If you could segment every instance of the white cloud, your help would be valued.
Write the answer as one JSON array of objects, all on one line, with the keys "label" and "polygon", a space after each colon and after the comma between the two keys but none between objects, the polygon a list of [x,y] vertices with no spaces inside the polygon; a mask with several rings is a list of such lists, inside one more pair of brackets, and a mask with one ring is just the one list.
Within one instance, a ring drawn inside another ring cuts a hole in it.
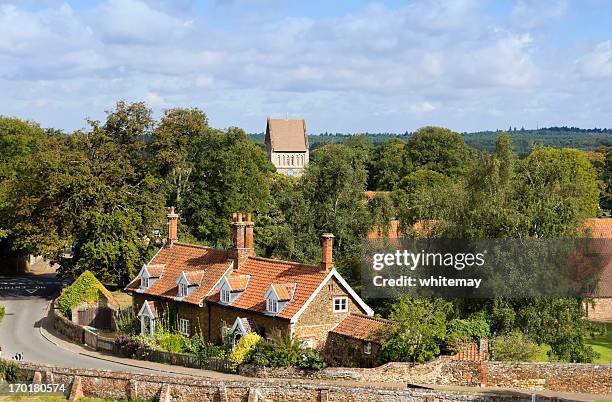
[{"label": "white cloud", "polygon": [[[23,110],[65,106],[70,112],[52,114],[46,125],[80,126],[84,116],[99,113],[120,98],[148,100],[155,107],[197,105],[220,117],[221,125],[246,125],[247,130],[260,128],[257,120],[275,112],[312,116],[314,130],[398,130],[413,129],[422,116],[441,118],[439,124],[477,125],[479,115],[483,124],[498,121],[502,127],[517,110],[546,114],[556,104],[561,116],[572,116],[569,99],[593,92],[588,81],[612,76],[612,42],[603,42],[568,65],[562,57],[544,60],[539,51],[547,45],[538,32],[567,15],[567,3],[563,1],[536,2],[518,1],[507,14],[495,18],[485,12],[486,4],[477,0],[418,0],[395,8],[377,3],[351,9],[350,13],[329,17],[283,15],[274,1],[218,3],[203,15],[191,0],[175,3],[164,0],[104,0],[95,6],[74,8],[57,0],[42,3],[16,3],[0,5],[0,103],[4,106],[2,113],[20,112],[13,100],[18,98]],[[525,106],[525,96],[547,108]],[[253,13],[263,3],[264,13]],[[605,90],[600,99],[610,99]]]},{"label": "white cloud", "polygon": [[421,103],[410,105],[409,109],[411,113],[421,114],[431,112],[437,109],[434,105],[429,102],[421,102]]},{"label": "white cloud", "polygon": [[515,3],[510,15],[510,18],[513,24],[524,29],[532,29],[542,27],[549,23],[558,21],[564,17],[568,11],[569,5],[567,0],[520,0]]},{"label": "white cloud", "polygon": [[606,41],[600,43],[591,51],[576,60],[574,64],[576,73],[581,77],[590,80],[603,79],[612,77],[612,41]]},{"label": "white cloud", "polygon": [[177,18],[152,8],[144,2],[136,0],[107,0],[92,10],[89,18],[97,33],[101,35],[103,40],[114,43],[127,44],[142,44],[157,45],[181,38],[189,31],[191,21]]}]

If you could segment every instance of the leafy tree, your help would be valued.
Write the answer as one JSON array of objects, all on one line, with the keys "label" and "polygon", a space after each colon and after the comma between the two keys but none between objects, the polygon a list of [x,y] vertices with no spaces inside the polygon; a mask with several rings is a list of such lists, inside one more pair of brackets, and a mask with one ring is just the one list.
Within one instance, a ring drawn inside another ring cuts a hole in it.
[{"label": "leafy tree", "polygon": [[146,139],[150,138],[152,126],[151,111],[142,103],[129,104],[119,102],[115,111],[109,112],[105,124],[93,120],[89,131],[75,133],[70,140],[70,145],[74,152],[73,164],[79,173],[71,177],[70,190],[63,199],[71,213],[73,244],[73,257],[62,262],[62,273],[76,275],[86,269],[92,270],[100,279],[124,284],[133,277],[147,255],[150,245],[148,240],[154,228],[160,227],[163,219],[165,197],[162,180],[150,170],[150,155],[146,150]]},{"label": "leafy tree", "polygon": [[[523,161],[516,160],[512,152],[510,138],[503,136],[498,141],[496,153],[490,157],[482,153],[466,177],[464,197],[455,197],[454,214],[446,214],[445,231],[440,236],[471,238],[550,238],[575,236],[584,219],[597,215],[598,192],[595,172],[584,152],[571,149],[537,148]],[[592,361],[594,355],[592,349],[584,344],[589,325],[584,321],[584,307],[581,299],[525,299],[474,301],[463,305],[463,309],[487,311],[491,319],[492,332],[499,334],[517,329],[527,334],[538,343],[548,343],[551,347],[550,358],[567,361],[584,362]]]},{"label": "leafy tree", "polygon": [[38,140],[39,149],[30,155],[16,159],[11,178],[0,183],[0,199],[0,226],[7,227],[6,238],[3,242],[4,253],[20,256],[32,254],[53,258],[57,256],[65,246],[70,236],[72,226],[68,206],[65,202],[72,180],[80,173],[70,161],[74,154],[66,145],[64,138],[53,136]]},{"label": "leafy tree", "polygon": [[361,241],[371,229],[371,219],[363,192],[366,188],[367,174],[364,164],[364,156],[362,152],[344,145],[331,144],[318,148],[312,155],[310,164],[297,184],[278,200],[285,219],[285,224],[279,228],[277,242],[278,248],[274,250],[274,254],[286,258],[318,264],[320,260],[319,236],[324,233],[333,233],[335,237],[334,254],[337,266],[348,278],[356,278],[360,261]]},{"label": "leafy tree", "polygon": [[447,315],[451,312],[452,306],[449,302],[439,299],[415,298],[403,298],[393,304],[389,318],[395,323],[382,345],[380,355],[383,360],[390,361],[425,362],[440,354],[440,346],[446,335]]},{"label": "leafy tree", "polygon": [[243,131],[237,128],[231,128],[226,132],[211,132],[210,135],[199,137],[193,144],[193,153],[190,157],[194,162],[193,171],[190,177],[189,192],[184,195],[181,205],[184,219],[189,223],[192,234],[200,240],[215,246],[226,246],[229,242],[229,227],[228,223],[232,213],[240,211],[254,213],[256,217],[267,215],[271,203],[270,194],[271,178],[274,168],[268,160],[264,151],[250,140]]},{"label": "leafy tree", "polygon": [[596,216],[598,211],[599,191],[596,180],[596,174],[585,152],[572,149],[536,148],[520,165],[517,173],[516,204],[517,209],[524,217],[523,221],[517,231],[523,236],[538,237],[552,237],[573,234],[586,218]]},{"label": "leafy tree", "polygon": [[417,169],[402,179],[391,195],[400,223],[400,231],[411,236],[413,224],[421,220],[445,220],[445,214],[453,212],[452,205],[461,193],[461,187],[450,178],[440,173],[431,170]]},{"label": "leafy tree", "polygon": [[148,148],[153,156],[152,164],[158,175],[165,179],[168,195],[167,205],[180,205],[181,197],[188,187],[189,179],[193,166],[193,161],[189,158],[192,150],[192,146],[203,137],[209,136],[211,131],[206,114],[197,108],[188,109],[184,108],[173,108],[165,111],[159,123],[153,132],[153,140]]},{"label": "leafy tree", "polygon": [[393,190],[399,183],[406,172],[405,160],[406,148],[406,142],[399,139],[387,139],[381,146],[377,148],[374,157],[370,174],[372,178],[372,188],[379,190]]},{"label": "leafy tree", "polygon": [[520,361],[518,362],[533,361],[542,352],[542,348],[523,333],[517,330],[514,330],[508,334],[500,335],[492,339],[490,347],[491,349],[493,359],[499,361]]},{"label": "leafy tree", "polygon": [[599,182],[600,192],[601,190],[599,204],[602,215],[609,215],[612,211],[612,147],[602,147],[596,151],[588,153],[591,163],[596,171]]},{"label": "leafy tree", "polygon": [[414,135],[410,138],[406,146],[406,158],[407,166],[409,171],[419,168],[432,170],[453,177],[458,176],[464,172],[470,160],[470,150],[465,143],[461,135],[444,128],[427,126],[416,131]]},{"label": "leafy tree", "polygon": [[395,219],[396,215],[395,207],[393,201],[388,193],[378,193],[377,195],[368,201],[368,207],[372,222],[373,227],[382,229],[382,233],[385,237],[389,234],[390,224],[391,220]]},{"label": "leafy tree", "polygon": [[14,227],[16,221],[12,215],[17,211],[15,201],[17,201],[14,187],[19,183],[18,175],[20,170],[23,171],[23,165],[28,162],[30,157],[40,151],[42,144],[46,138],[45,132],[35,123],[27,122],[14,118],[0,116],[0,254],[20,254],[20,245],[15,244],[19,239],[19,235],[15,234]]}]

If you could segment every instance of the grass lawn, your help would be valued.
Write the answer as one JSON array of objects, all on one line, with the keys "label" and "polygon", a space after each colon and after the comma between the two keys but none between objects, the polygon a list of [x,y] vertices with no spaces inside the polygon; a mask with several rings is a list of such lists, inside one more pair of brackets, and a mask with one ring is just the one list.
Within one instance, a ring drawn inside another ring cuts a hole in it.
[{"label": "grass lawn", "polygon": [[586,343],[592,346],[594,350],[600,354],[599,358],[594,361],[597,363],[612,364],[612,323],[606,323],[607,332],[602,336],[595,337],[588,339]]},{"label": "grass lawn", "polygon": [[125,308],[130,307],[132,304],[132,297],[126,293],[120,290],[115,290],[117,291],[112,292],[113,295],[120,305],[122,309]]}]

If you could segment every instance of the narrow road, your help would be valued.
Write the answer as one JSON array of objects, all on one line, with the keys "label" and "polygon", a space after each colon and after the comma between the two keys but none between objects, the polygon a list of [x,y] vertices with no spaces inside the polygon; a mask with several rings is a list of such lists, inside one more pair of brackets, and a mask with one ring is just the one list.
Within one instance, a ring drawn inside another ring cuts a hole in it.
[{"label": "narrow road", "polygon": [[29,277],[10,278],[0,277],[0,303],[6,307],[6,314],[0,325],[0,344],[3,358],[10,358],[17,353],[23,353],[24,361],[78,368],[88,368],[127,371],[149,374],[159,374],[159,372],[102,360],[69,351],[59,347],[47,340],[41,333],[40,328],[42,320],[46,315],[49,302],[61,287],[62,283],[51,276],[27,276]]}]

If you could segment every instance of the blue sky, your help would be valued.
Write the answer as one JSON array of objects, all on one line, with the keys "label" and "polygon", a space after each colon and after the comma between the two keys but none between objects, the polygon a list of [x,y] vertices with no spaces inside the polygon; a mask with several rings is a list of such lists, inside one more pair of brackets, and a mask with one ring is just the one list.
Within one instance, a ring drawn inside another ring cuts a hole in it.
[{"label": "blue sky", "polygon": [[0,114],[35,120],[43,126],[71,131],[85,126],[85,118],[101,119],[118,99],[146,101],[158,114],[164,109],[181,106],[202,108],[214,127],[239,126],[250,132],[264,131],[266,116],[305,117],[310,132],[404,132],[426,125],[442,125],[457,131],[560,125],[587,127],[612,127],[612,1],[602,0],[481,1],[477,0],[371,1],[183,0],[93,0],[77,1],[35,0],[0,1]]}]

